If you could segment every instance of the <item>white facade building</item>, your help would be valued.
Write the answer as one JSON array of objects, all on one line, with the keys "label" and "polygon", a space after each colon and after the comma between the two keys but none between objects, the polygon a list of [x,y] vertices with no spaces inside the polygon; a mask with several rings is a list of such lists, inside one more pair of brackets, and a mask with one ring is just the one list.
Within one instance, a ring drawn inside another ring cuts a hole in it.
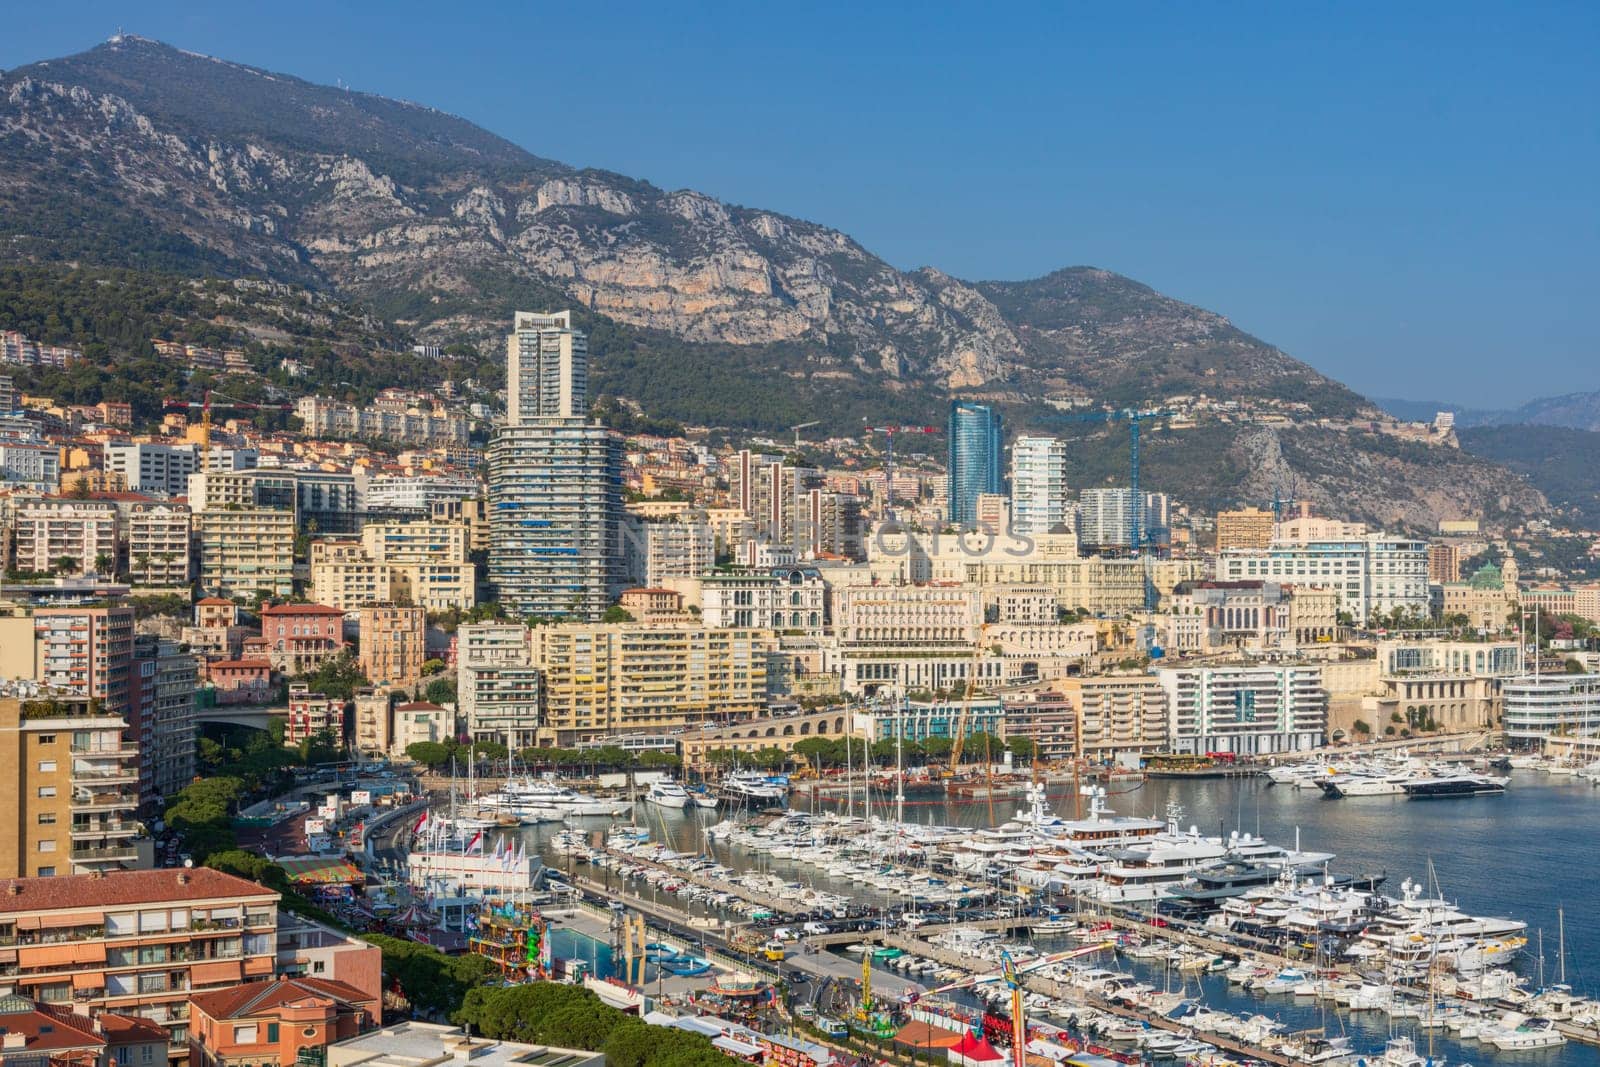
[{"label": "white facade building", "polygon": [[44,493],[56,493],[60,488],[60,469],[59,450],[53,445],[12,442],[0,445],[0,476],[6,489],[29,489]]},{"label": "white facade building", "polygon": [[1168,698],[1169,742],[1172,752],[1191,754],[1222,752],[1250,755],[1308,750],[1326,743],[1328,703],[1319,668],[1313,666],[1265,665],[1157,669],[1155,673]]},{"label": "white facade building", "polygon": [[715,563],[715,539],[710,525],[704,522],[689,521],[685,522],[653,522],[641,524],[645,543],[644,581],[646,586],[659,589],[669,578],[692,578],[711,570]]},{"label": "white facade building", "polygon": [[1511,747],[1540,747],[1548,738],[1577,735],[1593,737],[1600,726],[1600,675],[1590,674],[1526,676],[1505,680],[1502,686],[1505,737]]},{"label": "white facade building", "polygon": [[570,311],[547,314],[515,312],[512,334],[507,336],[507,425],[516,426],[536,418],[583,418],[587,416],[587,341],[585,335],[573,329]]},{"label": "white facade building", "polygon": [[1376,614],[1387,614],[1398,608],[1426,615],[1430,609],[1428,542],[1380,534],[1370,534],[1357,538],[1289,544],[1275,543],[1264,552],[1245,549],[1223,551],[1217,562],[1217,579],[1227,581],[1258,580],[1332,587],[1339,595],[1340,608],[1361,624]]},{"label": "white facade building", "polygon": [[1044,436],[1020,436],[1013,442],[1011,462],[1011,523],[1013,531],[1020,534],[1045,533],[1067,524],[1071,515],[1071,507],[1067,498],[1067,445],[1061,439]]},{"label": "white facade building", "polygon": [[197,446],[153,443],[107,444],[104,450],[106,471],[123,474],[128,491],[165,496],[184,495],[187,491],[189,476],[199,470]]}]

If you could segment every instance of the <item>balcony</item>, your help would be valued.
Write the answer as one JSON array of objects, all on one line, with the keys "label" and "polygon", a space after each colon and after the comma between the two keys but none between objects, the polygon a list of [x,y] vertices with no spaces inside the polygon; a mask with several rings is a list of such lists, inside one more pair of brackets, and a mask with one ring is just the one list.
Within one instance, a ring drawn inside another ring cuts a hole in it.
[{"label": "balcony", "polygon": [[136,791],[92,791],[74,789],[71,797],[70,806],[73,811],[124,811],[136,808],[139,802]]},{"label": "balcony", "polygon": [[145,825],[136,821],[107,821],[102,823],[74,824],[70,829],[70,836],[74,841],[114,837],[142,836],[146,831]]},{"label": "balcony", "polygon": [[74,848],[70,853],[72,861],[76,863],[93,864],[130,861],[138,859],[140,851],[134,846],[108,846],[102,847]]}]

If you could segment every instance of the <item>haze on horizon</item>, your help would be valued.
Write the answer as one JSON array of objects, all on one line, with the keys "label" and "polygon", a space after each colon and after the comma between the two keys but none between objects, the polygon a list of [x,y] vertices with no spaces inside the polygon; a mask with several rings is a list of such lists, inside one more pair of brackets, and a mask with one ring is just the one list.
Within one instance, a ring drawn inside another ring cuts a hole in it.
[{"label": "haze on horizon", "polygon": [[1018,5],[976,16],[911,6],[786,8],[638,5],[575,9],[496,4],[450,9],[411,3],[346,8],[291,2],[260,11],[90,2],[58,10],[42,6],[9,12],[0,68],[82,51],[120,29],[228,60],[418,102],[465,117],[537,154],[815,220],[843,230],[900,268],[930,265],[967,279],[1022,278],[1081,263],[1114,270],[1212,310],[1366,394],[1502,408],[1539,396],[1600,388],[1596,318],[1587,312],[1600,277],[1600,72],[1591,60],[1600,42],[1600,8],[1581,4],[1118,8]]}]

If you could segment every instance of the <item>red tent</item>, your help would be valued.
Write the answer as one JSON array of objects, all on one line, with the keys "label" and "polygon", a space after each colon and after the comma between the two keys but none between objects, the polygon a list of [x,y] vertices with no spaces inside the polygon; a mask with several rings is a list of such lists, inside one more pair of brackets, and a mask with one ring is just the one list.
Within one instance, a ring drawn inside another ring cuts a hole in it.
[{"label": "red tent", "polygon": [[948,1049],[949,1062],[967,1067],[991,1067],[1005,1058],[994,1048],[984,1036],[969,1031],[963,1037],[961,1041]]}]

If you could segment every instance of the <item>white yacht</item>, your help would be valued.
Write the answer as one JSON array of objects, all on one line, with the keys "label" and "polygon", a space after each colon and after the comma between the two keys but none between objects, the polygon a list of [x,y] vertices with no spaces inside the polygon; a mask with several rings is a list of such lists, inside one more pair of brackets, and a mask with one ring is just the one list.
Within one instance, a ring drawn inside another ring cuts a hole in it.
[{"label": "white yacht", "polygon": [[723,794],[732,800],[776,804],[785,802],[788,794],[788,779],[783,776],[770,776],[759,772],[747,771],[735,771],[725,776],[720,784]]},{"label": "white yacht", "polygon": [[663,808],[682,810],[690,803],[689,792],[680,784],[667,779],[653,784],[645,798],[647,802]]}]

